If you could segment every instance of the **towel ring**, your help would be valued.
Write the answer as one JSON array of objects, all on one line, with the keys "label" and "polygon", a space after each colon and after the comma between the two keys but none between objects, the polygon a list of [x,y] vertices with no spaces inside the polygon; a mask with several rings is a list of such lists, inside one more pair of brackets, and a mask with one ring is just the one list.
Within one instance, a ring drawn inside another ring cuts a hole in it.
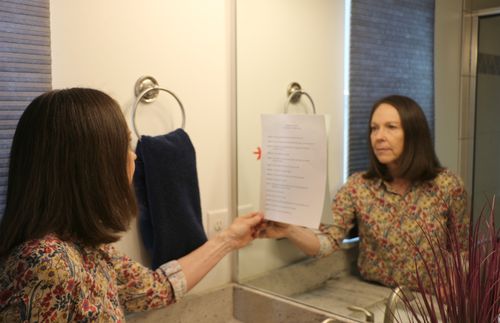
[{"label": "towel ring", "polygon": [[159,91],[163,91],[169,94],[176,100],[179,105],[181,111],[182,117],[182,121],[181,128],[184,129],[185,125],[185,111],[183,106],[179,98],[171,91],[164,88],[159,87],[155,79],[151,77],[141,77],[136,84],[136,92],[143,87],[148,87],[138,94],[138,95],[133,106],[132,117],[132,123],[134,132],[138,139],[142,138],[141,137],[136,122],[136,114],[138,106],[141,101],[148,103],[154,101],[157,96]]},{"label": "towel ring", "polygon": [[314,102],[311,96],[305,91],[303,91],[299,83],[295,82],[291,82],[293,83],[290,83],[287,90],[288,98],[285,104],[284,113],[288,113],[288,107],[290,103],[297,103],[300,99],[302,95],[304,95],[308,98],[311,103],[313,114],[316,114],[316,110]]}]

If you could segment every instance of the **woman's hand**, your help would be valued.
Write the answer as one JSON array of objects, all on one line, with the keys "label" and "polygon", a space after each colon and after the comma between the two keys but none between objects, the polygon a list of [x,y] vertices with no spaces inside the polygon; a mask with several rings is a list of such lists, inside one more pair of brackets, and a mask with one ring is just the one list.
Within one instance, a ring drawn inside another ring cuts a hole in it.
[{"label": "woman's hand", "polygon": [[237,217],[226,230],[224,230],[221,234],[224,238],[229,240],[233,249],[239,249],[245,246],[253,240],[254,240],[257,235],[260,226],[263,220],[263,214],[259,212],[255,212],[245,215]]},{"label": "woman's hand", "polygon": [[264,221],[259,228],[258,237],[261,238],[279,239],[288,237],[290,229],[291,229],[292,225],[284,223],[272,221]]}]

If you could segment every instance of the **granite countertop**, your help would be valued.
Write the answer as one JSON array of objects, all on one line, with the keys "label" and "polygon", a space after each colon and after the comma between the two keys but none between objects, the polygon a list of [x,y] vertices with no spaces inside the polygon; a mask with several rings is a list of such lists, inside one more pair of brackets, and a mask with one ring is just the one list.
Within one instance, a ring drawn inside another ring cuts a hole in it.
[{"label": "granite countertop", "polygon": [[364,313],[350,309],[350,305],[366,309],[374,314],[376,322],[383,322],[386,302],[392,290],[384,286],[362,280],[356,269],[356,261],[358,253],[358,244],[354,243],[345,246],[340,250],[325,258],[309,258],[283,268],[277,269],[246,281],[242,283],[262,290],[284,296],[301,303],[334,313],[341,316],[361,321],[365,319]]}]

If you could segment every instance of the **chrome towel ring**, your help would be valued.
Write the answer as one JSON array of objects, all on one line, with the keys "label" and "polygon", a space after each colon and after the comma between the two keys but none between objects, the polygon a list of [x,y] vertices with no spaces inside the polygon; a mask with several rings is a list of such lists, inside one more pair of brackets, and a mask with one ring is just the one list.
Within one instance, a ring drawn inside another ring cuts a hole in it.
[{"label": "chrome towel ring", "polygon": [[141,137],[136,122],[136,114],[138,106],[141,101],[145,103],[150,103],[154,101],[158,96],[160,91],[166,92],[172,96],[176,100],[179,105],[181,111],[182,117],[182,123],[181,128],[184,129],[186,116],[185,115],[185,111],[181,101],[173,92],[164,88],[159,87],[158,82],[153,77],[149,76],[141,76],[137,81],[135,85],[135,95],[137,96],[134,104],[132,108],[132,123],[134,132],[138,139],[142,138]]},{"label": "chrome towel ring", "polygon": [[314,102],[312,98],[306,91],[302,90],[300,84],[296,82],[293,82],[289,84],[287,91],[288,98],[285,104],[284,113],[288,113],[288,107],[290,103],[297,103],[300,99],[302,95],[304,95],[308,98],[311,103],[313,114],[316,114],[316,110]]}]

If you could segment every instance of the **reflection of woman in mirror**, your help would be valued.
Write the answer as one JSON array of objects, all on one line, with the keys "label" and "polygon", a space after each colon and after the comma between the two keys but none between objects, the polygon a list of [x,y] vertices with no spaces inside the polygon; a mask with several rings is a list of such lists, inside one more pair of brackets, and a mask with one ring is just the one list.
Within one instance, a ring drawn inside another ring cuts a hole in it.
[{"label": "reflection of woman in mirror", "polygon": [[358,268],[363,278],[389,286],[404,285],[416,289],[417,285],[415,266],[416,262],[420,273],[426,273],[414,244],[423,252],[422,256],[432,262],[432,254],[424,230],[438,236],[445,245],[447,228],[456,218],[462,242],[467,243],[468,218],[465,214],[466,206],[466,193],[461,179],[440,165],[433,147],[430,131],[422,109],[414,100],[403,96],[393,95],[381,99],[373,105],[369,122],[369,139],[371,143],[369,150],[371,161],[369,169],[365,172],[353,174],[336,194],[332,205],[333,225],[321,228],[316,232],[306,228],[274,222],[267,222],[260,234],[261,237],[274,238],[287,238],[308,255],[321,257],[329,254],[338,249],[342,241],[357,221],[360,239],[358,262]]},{"label": "reflection of woman in mirror", "polygon": [[135,153],[129,149],[130,133],[117,101],[102,92],[91,89],[74,88],[52,91],[41,95],[30,104],[22,115],[16,130],[11,148],[6,209],[0,224],[0,322],[36,321],[122,322],[126,312],[144,311],[176,302],[228,253],[244,246],[253,240],[256,225],[261,221],[261,215],[256,213],[237,218],[228,228],[186,256],[166,263],[154,271],[144,267],[116,250],[110,243],[118,240],[138,211],[131,181],[134,170]]}]

